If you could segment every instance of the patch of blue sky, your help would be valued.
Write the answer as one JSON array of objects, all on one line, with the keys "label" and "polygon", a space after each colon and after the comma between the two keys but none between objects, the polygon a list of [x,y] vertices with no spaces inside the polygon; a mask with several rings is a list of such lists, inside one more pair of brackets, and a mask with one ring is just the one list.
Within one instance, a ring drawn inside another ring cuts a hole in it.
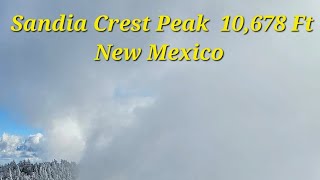
[{"label": "patch of blue sky", "polygon": [[22,124],[21,118],[19,115],[8,112],[0,109],[0,136],[4,133],[13,134],[11,135],[27,136],[33,134],[39,133],[40,131],[40,130],[33,128],[27,124],[23,123]]}]

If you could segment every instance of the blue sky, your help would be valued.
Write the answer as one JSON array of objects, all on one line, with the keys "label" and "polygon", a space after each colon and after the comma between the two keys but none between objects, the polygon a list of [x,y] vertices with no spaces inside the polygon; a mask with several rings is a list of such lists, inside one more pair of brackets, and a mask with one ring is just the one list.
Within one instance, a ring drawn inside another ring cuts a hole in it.
[{"label": "blue sky", "polygon": [[40,132],[36,129],[32,128],[25,124],[21,123],[21,117],[18,116],[20,115],[13,114],[6,111],[0,109],[0,134],[1,136],[4,132],[7,133],[17,135],[25,136]]}]

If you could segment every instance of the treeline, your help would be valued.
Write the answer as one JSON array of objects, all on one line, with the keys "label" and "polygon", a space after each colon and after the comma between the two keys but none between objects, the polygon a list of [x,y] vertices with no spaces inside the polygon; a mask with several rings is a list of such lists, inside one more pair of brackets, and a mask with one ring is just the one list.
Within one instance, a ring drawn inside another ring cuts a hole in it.
[{"label": "treeline", "polygon": [[14,162],[14,161],[8,164],[4,165],[0,165],[0,180],[76,180],[78,172],[77,171],[77,167],[76,163],[70,162],[61,159],[61,163],[55,160],[51,162],[38,163],[34,163],[34,164],[29,161],[22,161],[18,163]]}]

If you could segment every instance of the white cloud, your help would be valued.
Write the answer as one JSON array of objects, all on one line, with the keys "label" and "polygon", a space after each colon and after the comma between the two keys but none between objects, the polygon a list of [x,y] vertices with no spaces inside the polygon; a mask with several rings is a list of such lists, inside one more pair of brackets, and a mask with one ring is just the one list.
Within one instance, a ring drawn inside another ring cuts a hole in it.
[{"label": "white cloud", "polygon": [[[9,106],[26,116],[26,121],[42,128],[48,134],[45,157],[81,160],[83,179],[121,179],[125,180],[168,179],[207,179],[226,180],[233,179],[246,180],[259,179],[290,180],[305,179],[314,180],[320,178],[319,168],[320,154],[318,110],[319,98],[319,56],[315,39],[319,38],[319,33],[301,34],[264,32],[250,33],[246,36],[235,33],[173,33],[111,33],[101,34],[90,31],[85,34],[69,33],[7,33],[2,42],[0,74],[1,86],[0,101],[1,105]],[[120,18],[152,16],[155,20],[159,14],[167,14],[173,17],[191,17],[203,12],[221,27],[220,17],[229,14],[244,14],[247,18],[261,13],[270,14],[293,14],[292,12],[313,12],[315,16],[320,16],[317,6],[319,1],[293,1],[288,7],[276,1],[192,1],[188,0],[166,1],[127,0],[93,1],[79,0],[76,4],[65,1],[24,1],[13,0],[3,2],[0,13],[4,14],[2,19],[10,19],[16,12],[31,17],[56,17],[63,9],[70,10],[78,16],[93,17],[103,12]],[[217,63],[169,63],[151,62],[145,63],[143,58],[136,63],[93,62],[96,43],[113,43],[119,46],[134,47],[147,47],[149,43],[168,43],[176,46],[186,47],[196,42],[209,47],[222,46],[226,51],[225,59]],[[10,137],[11,146],[2,144],[14,158],[20,155],[14,150],[20,137]],[[152,101],[139,96],[139,91],[153,93]],[[114,97],[118,88],[129,90],[118,92],[118,97]],[[5,23],[3,27],[10,27],[10,23]]]},{"label": "white cloud", "polygon": [[42,134],[39,133],[25,138],[20,136],[12,135],[5,133],[4,133],[0,139],[0,163],[3,163],[15,160],[19,161],[20,160],[28,159],[32,161],[39,161],[40,159],[40,155],[42,152],[42,144],[44,139]]},{"label": "white cloud", "polygon": [[67,159],[73,161],[78,161],[82,156],[83,149],[85,148],[85,141],[80,128],[76,120],[70,117],[66,117],[66,118],[53,121],[52,129],[47,131],[46,154],[46,159],[50,160],[51,159]]}]

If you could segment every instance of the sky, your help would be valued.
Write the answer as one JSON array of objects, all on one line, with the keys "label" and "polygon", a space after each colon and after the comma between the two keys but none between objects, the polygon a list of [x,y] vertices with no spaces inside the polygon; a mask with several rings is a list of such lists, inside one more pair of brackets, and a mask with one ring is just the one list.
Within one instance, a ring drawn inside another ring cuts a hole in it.
[{"label": "sky", "polygon": [[29,126],[29,125],[25,123],[24,124],[22,120],[18,120],[20,119],[17,113],[10,113],[7,111],[3,110],[1,111],[0,109],[0,125],[1,123],[0,130],[0,134],[6,133],[13,134],[17,135],[24,136],[41,132],[41,131],[35,128]]},{"label": "sky", "polygon": [[43,139],[43,135],[42,135],[40,130],[32,127],[25,123],[17,113],[10,112],[3,110],[0,113],[0,122],[1,126],[0,127],[0,164],[4,164],[13,161],[19,161],[28,159],[32,161],[32,162],[36,162],[41,161],[39,153],[42,151],[40,145]]},{"label": "sky", "polygon": [[[220,33],[214,30],[209,33],[142,33],[123,33],[116,31],[112,33],[98,33],[92,30],[85,33],[10,33],[11,20],[14,15],[21,14],[27,17],[40,17],[57,18],[62,13],[73,13],[77,17],[86,17],[91,23],[99,14],[106,14],[117,18],[150,17],[155,20],[159,14],[167,14],[173,17],[186,18],[195,17],[200,12],[211,18],[218,28],[222,26],[221,16],[241,14],[249,18],[259,14],[284,14],[291,18],[298,13],[320,17],[318,1],[314,0],[284,2],[286,1],[220,1],[216,0],[204,1],[178,0],[174,1],[120,0],[101,1],[91,0],[67,1],[57,0],[53,1],[33,0],[25,1],[11,0],[2,2],[0,9],[0,56],[0,106],[11,111],[3,111],[19,118],[1,117],[1,132],[8,132],[0,137],[0,158],[4,161],[14,159],[31,158],[37,161],[49,161],[53,159],[64,159],[78,162],[80,169],[80,179],[141,180],[179,179],[252,180],[299,180],[303,179],[316,180],[320,179],[320,130],[318,107],[320,98],[319,71],[320,66],[317,42],[319,30],[312,33],[268,32],[250,33],[246,36],[236,33]],[[219,62],[145,62],[145,55],[137,62],[94,62],[97,43],[114,44],[121,47],[140,47],[147,51],[148,44],[170,44],[177,47],[193,47],[196,42],[203,47],[222,47],[226,52],[224,59]]]}]

